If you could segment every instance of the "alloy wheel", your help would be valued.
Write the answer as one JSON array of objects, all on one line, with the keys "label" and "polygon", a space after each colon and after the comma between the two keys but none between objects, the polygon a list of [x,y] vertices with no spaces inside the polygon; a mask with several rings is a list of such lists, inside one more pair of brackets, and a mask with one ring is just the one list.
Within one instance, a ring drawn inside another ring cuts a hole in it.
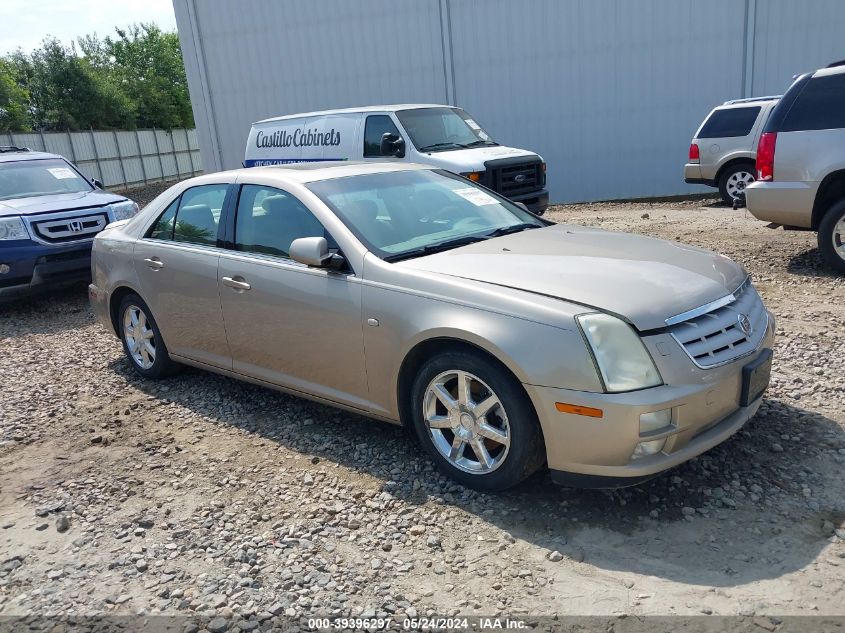
[{"label": "alloy wheel", "polygon": [[154,332],[144,311],[138,306],[130,304],[124,312],[123,322],[125,342],[130,356],[135,363],[142,369],[150,369],[155,362],[156,352]]},{"label": "alloy wheel", "polygon": [[751,172],[745,171],[737,171],[728,178],[725,187],[728,194],[734,199],[744,193],[746,187],[755,181],[755,177]]},{"label": "alloy wheel", "polygon": [[504,408],[499,398],[487,384],[471,373],[460,370],[450,370],[437,375],[427,386],[423,400],[423,416],[429,436],[437,450],[451,465],[465,472],[473,474],[487,474],[497,469],[505,460],[510,449],[511,435],[509,422]]},{"label": "alloy wheel", "polygon": [[832,233],[832,239],[834,251],[839,257],[845,260],[845,215],[843,215],[837,222],[834,227]]}]

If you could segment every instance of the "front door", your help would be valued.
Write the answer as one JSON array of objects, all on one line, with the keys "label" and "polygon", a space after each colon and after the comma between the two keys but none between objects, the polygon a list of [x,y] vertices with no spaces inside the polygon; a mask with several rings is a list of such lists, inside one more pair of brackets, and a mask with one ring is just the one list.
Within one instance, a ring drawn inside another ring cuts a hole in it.
[{"label": "front door", "polygon": [[322,236],[334,243],[321,224],[294,195],[268,186],[245,185],[241,188],[235,222],[234,249],[221,253],[218,275],[222,308],[235,372],[362,409],[367,407],[368,394],[364,363],[360,280],[351,273],[312,268],[288,259],[290,243],[299,237]]},{"label": "front door", "polygon": [[135,268],[140,279],[143,298],[150,308],[170,353],[231,370],[231,361],[217,287],[218,264],[221,250],[217,247],[219,219],[229,184],[211,184],[188,189],[164,211],[145,237],[137,242],[134,251]]}]

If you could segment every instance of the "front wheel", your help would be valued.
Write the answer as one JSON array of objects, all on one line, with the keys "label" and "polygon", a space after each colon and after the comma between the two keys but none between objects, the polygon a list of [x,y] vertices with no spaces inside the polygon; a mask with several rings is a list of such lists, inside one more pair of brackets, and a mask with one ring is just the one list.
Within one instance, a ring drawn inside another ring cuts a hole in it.
[{"label": "front wheel", "polygon": [[746,187],[755,181],[754,165],[750,163],[741,163],[730,167],[721,175],[719,182],[719,189],[722,200],[728,205],[732,205],[734,199],[744,195]]},{"label": "front wheel", "polygon": [[135,371],[144,378],[158,379],[172,373],[176,367],[175,363],[171,360],[157,325],[148,306],[137,294],[129,294],[122,301],[118,311],[120,330],[120,337],[123,344],[124,351]]},{"label": "front wheel", "polygon": [[443,472],[468,487],[488,491],[504,490],[517,484],[537,470],[545,462],[545,447],[535,411],[522,387],[507,371],[478,354],[462,351],[455,351],[439,355],[427,361],[419,371],[412,388],[412,422],[416,435]]},{"label": "front wheel", "polygon": [[824,216],[819,226],[818,233],[818,246],[824,260],[833,268],[839,272],[845,274],[845,200],[842,200],[831,208]]}]

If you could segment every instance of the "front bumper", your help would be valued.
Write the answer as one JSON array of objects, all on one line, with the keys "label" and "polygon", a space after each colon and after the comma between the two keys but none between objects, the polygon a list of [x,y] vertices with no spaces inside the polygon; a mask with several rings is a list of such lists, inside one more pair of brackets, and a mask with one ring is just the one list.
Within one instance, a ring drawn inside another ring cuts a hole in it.
[{"label": "front bumper", "polygon": [[746,207],[756,219],[788,226],[807,228],[812,228],[812,211],[819,183],[815,182],[800,182],[756,181],[745,188]]},{"label": "front bumper", "polygon": [[509,198],[515,202],[522,202],[533,213],[537,215],[543,215],[549,204],[549,194],[547,190],[540,190],[538,191],[513,196]]},{"label": "front bumper", "polygon": [[[617,394],[594,393],[524,384],[525,388],[537,411],[545,441],[548,465],[555,480],[580,487],[618,487],[649,479],[710,449],[736,433],[757,411],[763,396],[745,406],[740,406],[742,386],[742,369],[773,345],[774,319],[770,317],[770,326],[759,347],[754,353],[717,368],[701,370],[679,357],[671,362],[690,366],[686,372],[675,372],[678,384],[672,384],[673,374],[662,373],[668,383],[658,387]],[[640,414],[666,410],[672,410],[672,426],[664,432],[640,437]],[[666,437],[666,445],[660,453],[635,459],[631,456],[639,442]],[[601,418],[561,412],[555,406],[559,402],[603,411]]]},{"label": "front bumper", "polygon": [[0,300],[4,300],[24,296],[84,280],[90,279],[91,255],[91,242],[64,247],[58,246],[47,246],[27,241],[20,246],[0,246],[0,264],[9,265],[9,272],[0,276]]}]

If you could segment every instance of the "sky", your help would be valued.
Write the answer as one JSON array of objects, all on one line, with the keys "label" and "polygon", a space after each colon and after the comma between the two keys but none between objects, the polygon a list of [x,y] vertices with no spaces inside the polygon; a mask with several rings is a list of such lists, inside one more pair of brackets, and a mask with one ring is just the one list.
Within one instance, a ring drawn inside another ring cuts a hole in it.
[{"label": "sky", "polygon": [[0,31],[0,55],[21,47],[26,53],[37,47],[47,35],[55,37],[68,45],[78,37],[95,32],[101,37],[113,35],[115,26],[125,26],[134,22],[155,22],[164,30],[176,30],[176,23],[171,0],[0,0],[0,24],[4,25]]}]

